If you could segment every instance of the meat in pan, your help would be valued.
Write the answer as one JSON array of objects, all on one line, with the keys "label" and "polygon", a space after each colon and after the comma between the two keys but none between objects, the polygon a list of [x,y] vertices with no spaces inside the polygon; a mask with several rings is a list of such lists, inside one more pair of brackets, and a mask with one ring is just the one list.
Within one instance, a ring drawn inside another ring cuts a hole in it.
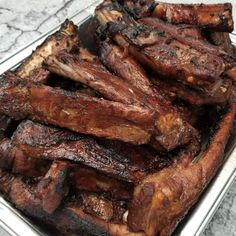
[{"label": "meat in pan", "polygon": [[[97,58],[95,61],[95,56],[90,54],[90,59],[88,59],[89,53],[82,50],[78,55],[70,55],[66,53],[62,53],[48,57],[45,62],[47,69],[60,75],[67,76],[75,81],[79,81],[92,88],[110,100],[124,103],[130,105],[137,105],[141,107],[148,107],[156,113],[155,127],[153,140],[153,145],[156,149],[160,146],[168,151],[180,146],[184,145],[190,141],[193,133],[193,129],[187,122],[183,121],[168,101],[164,99],[161,95],[154,94],[150,86],[140,90],[141,85],[134,84],[135,78],[130,74],[129,70],[123,70],[122,77],[118,77],[112,74],[104,68]],[[146,83],[146,87],[148,84],[148,79],[140,66],[131,59],[127,58],[125,66],[129,65],[133,70],[133,72],[137,70],[136,77],[141,77],[139,80],[141,84]],[[103,46],[104,50],[109,50],[107,45],[106,49]],[[124,63],[119,62],[123,68]],[[155,144],[156,141],[158,145]]]},{"label": "meat in pan", "polygon": [[233,30],[232,4],[228,3],[220,4],[176,4],[160,2],[153,0],[144,0],[146,1],[138,0],[139,1],[131,0],[124,0],[123,3],[126,9],[136,18],[141,18],[147,16],[151,16],[159,18],[174,24],[179,24],[181,23],[194,25],[215,31],[221,31],[232,32]]},{"label": "meat in pan", "polygon": [[[207,40],[205,36],[205,32],[204,31],[200,31],[195,25],[195,27],[190,25],[174,25],[163,21],[157,18],[151,17],[146,17],[148,18],[143,18],[138,21],[139,22],[154,28],[155,29],[160,33],[162,32],[162,34],[168,37],[173,37],[182,43],[187,45],[203,53],[209,53],[224,58],[227,62],[231,63],[235,60],[233,54],[226,51],[218,44],[213,45],[209,42]],[[218,34],[226,35],[229,33],[220,32]],[[212,35],[217,34],[213,32],[208,34]],[[228,45],[230,45],[229,42]]]},{"label": "meat in pan", "polygon": [[[0,130],[0,192],[20,210],[28,216],[48,224],[61,235],[94,235],[139,236],[170,235],[178,223],[198,199],[201,193],[224,161],[224,149],[233,126],[236,110],[234,102],[234,88],[233,84],[235,65],[231,47],[222,47],[222,42],[207,41],[205,32],[214,35],[211,30],[220,29],[224,23],[228,31],[230,28],[231,12],[230,5],[175,5],[150,1],[112,1],[106,0],[96,9],[96,15],[101,25],[99,33],[103,33],[99,39],[95,52],[99,51],[100,55],[93,55],[79,45],[79,39],[76,27],[68,20],[57,33],[50,37],[15,71],[4,74],[0,84],[0,111],[2,119]],[[208,17],[209,25],[203,25]],[[135,20],[127,13],[133,13]],[[193,22],[192,16],[199,16]],[[180,13],[175,9],[185,9]],[[160,14],[155,18],[154,13]],[[167,15],[165,10],[171,11]],[[224,33],[218,33],[223,37]]]},{"label": "meat in pan", "polygon": [[120,8],[113,4],[109,1],[105,1],[97,7],[96,12],[97,18],[102,25],[107,25],[108,34],[121,46],[127,49],[131,55],[132,55],[143,64],[153,69],[157,73],[163,75],[167,75],[193,87],[201,89],[210,92],[215,91],[222,74],[226,69],[226,65],[223,59],[215,55],[203,53],[194,49],[187,45],[182,43],[176,39],[166,37],[164,36],[154,29],[142,24],[136,22],[123,12],[122,12]]},{"label": "meat in pan", "polygon": [[[93,234],[109,233],[112,235],[127,235],[131,236],[156,235],[157,232],[161,235],[169,235],[175,227],[177,222],[195,202],[206,185],[214,175],[218,167],[222,164],[224,148],[233,124],[235,113],[235,109],[233,105],[223,117],[218,128],[213,135],[210,143],[206,150],[201,154],[202,158],[193,164],[187,155],[182,155],[179,160],[171,166],[166,168],[161,171],[148,176],[136,187],[131,207],[128,212],[128,228],[126,224],[126,211],[121,219],[116,223],[112,221],[112,215],[111,206],[114,206],[112,202],[108,203],[104,198],[96,197],[88,194],[83,206],[79,201],[69,202],[65,201],[64,204],[50,215],[44,210],[41,201],[32,187],[22,182],[19,178],[1,171],[0,180],[0,190],[6,195],[8,195],[17,208],[36,218],[47,222],[55,227],[65,234],[87,232],[87,230],[94,230]],[[95,209],[93,203],[99,201],[106,201],[101,207],[105,206],[106,209]],[[183,201],[171,201],[174,199],[186,199]],[[184,198],[178,197],[184,193]],[[175,189],[173,183],[177,183]]]},{"label": "meat in pan", "polygon": [[201,158],[195,163],[189,160],[188,156],[183,155],[177,163],[155,174],[148,176],[134,191],[134,197],[130,208],[130,212],[128,216],[128,224],[131,230],[139,232],[139,231],[143,231],[148,235],[155,235],[158,233],[161,235],[170,235],[178,222],[186,213],[190,207],[194,204],[203,190],[213,177],[215,175],[217,167],[221,166],[223,162],[224,150],[226,144],[232,128],[235,115],[235,105],[231,105],[226,113],[222,118],[217,129],[205,151],[201,154]]},{"label": "meat in pan", "polygon": [[36,82],[41,82],[45,81],[45,74],[49,74],[46,70],[42,68],[42,64],[46,57],[59,51],[66,50],[64,51],[71,52],[76,51],[79,44],[78,34],[77,31],[77,27],[70,21],[66,20],[59,30],[55,33],[50,36],[32,53],[30,57],[25,60],[16,71],[16,75],[24,79],[30,79]]},{"label": "meat in pan", "polygon": [[62,90],[57,88],[53,88],[44,85],[34,84],[19,80],[14,80],[1,79],[0,100],[3,105],[0,110],[6,114],[17,119],[20,119],[28,117],[35,120],[60,126],[65,127],[78,132],[96,135],[99,137],[104,137],[112,139],[116,139],[136,144],[148,143],[153,129],[154,116],[155,114],[148,109],[143,107],[122,104],[92,97],[86,95]]},{"label": "meat in pan", "polygon": [[108,196],[110,198],[117,200],[129,200],[133,197],[132,196],[134,185],[130,183],[123,181],[118,180],[116,175],[114,179],[110,176],[106,175],[100,171],[90,168],[83,166],[74,165],[70,174],[70,183],[72,187],[79,191],[84,191],[92,193],[101,194]]},{"label": "meat in pan", "polygon": [[163,157],[159,155],[140,147],[134,148],[136,147],[115,142],[111,145],[112,141],[108,146],[108,141],[100,141],[88,136],[77,134],[70,131],[58,129],[59,128],[50,127],[29,121],[27,121],[20,124],[14,134],[13,139],[14,145],[24,152],[23,153],[31,158],[54,160],[70,160],[76,163],[80,163],[87,166],[94,168],[108,175],[131,182],[137,182],[145,175],[152,170],[160,169],[172,162],[167,157]]}]

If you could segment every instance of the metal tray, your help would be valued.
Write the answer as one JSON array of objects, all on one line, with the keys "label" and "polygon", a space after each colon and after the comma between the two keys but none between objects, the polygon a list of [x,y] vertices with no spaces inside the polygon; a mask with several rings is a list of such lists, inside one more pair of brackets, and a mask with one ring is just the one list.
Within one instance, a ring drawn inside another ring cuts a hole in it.
[{"label": "metal tray", "polygon": [[[234,129],[227,146],[225,157],[225,162],[222,167],[218,172],[218,173],[202,195],[195,207],[191,210],[175,231],[174,235],[186,236],[201,235],[217,209],[231,185],[236,178],[236,129]],[[6,235],[22,236],[29,235],[31,236],[50,235],[30,220],[23,216],[20,212],[16,210],[0,196],[0,226],[6,231]],[[0,75],[10,69],[17,67],[25,58],[29,56],[36,47],[44,41],[46,37],[56,31],[60,25],[52,29],[33,42],[22,48],[17,52],[13,54],[8,58],[0,62]],[[90,6],[74,15],[70,19],[81,28],[86,29],[87,22],[92,18],[96,5],[102,1],[100,0],[94,0]],[[234,45],[236,46],[236,34],[231,34],[231,38]]]}]

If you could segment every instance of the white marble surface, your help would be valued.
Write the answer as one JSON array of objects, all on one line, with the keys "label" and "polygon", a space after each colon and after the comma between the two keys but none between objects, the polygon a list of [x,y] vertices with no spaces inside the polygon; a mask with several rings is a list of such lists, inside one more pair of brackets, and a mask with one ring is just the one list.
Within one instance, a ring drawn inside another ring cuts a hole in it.
[{"label": "white marble surface", "polygon": [[[41,34],[64,20],[66,18],[72,15],[76,12],[90,4],[93,0],[17,0],[0,0],[0,60],[7,57],[18,49],[36,38]],[[220,236],[224,235],[228,236],[232,236],[236,235],[236,180],[205,231],[204,236]],[[4,234],[0,230],[0,236]],[[218,0],[217,0],[214,2],[223,2]],[[211,2],[206,0],[202,2]],[[231,0],[235,4],[235,0]],[[187,2],[194,2],[192,1],[184,1]]]}]

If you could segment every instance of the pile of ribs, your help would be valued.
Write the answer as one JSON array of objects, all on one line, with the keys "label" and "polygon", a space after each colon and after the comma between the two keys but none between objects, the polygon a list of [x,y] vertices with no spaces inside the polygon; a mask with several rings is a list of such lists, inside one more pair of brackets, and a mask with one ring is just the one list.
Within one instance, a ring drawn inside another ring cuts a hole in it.
[{"label": "pile of ribs", "polygon": [[[228,34],[233,31],[232,8],[231,4],[177,4],[161,3],[154,0],[105,0],[95,9],[95,15],[82,31],[70,21],[66,20],[58,31],[46,39],[17,69],[5,72],[0,78],[0,194],[24,214],[37,222],[41,222],[59,235],[167,236],[172,234],[178,224],[197,200],[223,163],[225,155],[225,147],[232,130],[236,112],[235,95],[236,67],[235,51]],[[89,40],[93,43],[93,47],[85,47]]]}]

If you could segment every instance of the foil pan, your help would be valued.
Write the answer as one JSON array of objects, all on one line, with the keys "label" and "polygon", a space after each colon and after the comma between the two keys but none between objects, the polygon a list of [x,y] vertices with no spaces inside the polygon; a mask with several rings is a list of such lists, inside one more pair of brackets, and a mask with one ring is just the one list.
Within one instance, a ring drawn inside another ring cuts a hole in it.
[{"label": "foil pan", "polygon": [[[217,209],[231,185],[236,178],[236,124],[226,148],[225,157],[225,161],[215,177],[200,198],[198,202],[180,224],[174,233],[174,235],[185,236],[197,236],[201,235]],[[0,196],[0,225],[5,231],[5,236],[26,236],[24,235],[36,236],[55,235],[52,233],[48,233],[43,226],[38,226],[37,222],[33,222],[24,216]],[[95,8],[102,0],[95,0],[85,9],[79,12],[70,18],[75,24],[79,26],[79,32],[83,40],[82,44],[91,49],[93,49],[93,40],[91,40],[91,35],[88,31],[89,28],[93,27],[93,20],[92,20]],[[23,60],[31,54],[33,50],[45,40],[45,38],[57,30],[60,26],[59,24],[58,26],[50,30],[37,39],[10,56],[6,59],[0,62],[0,75],[9,69],[13,69],[19,65]],[[236,34],[230,34],[233,43],[236,47]]]}]

